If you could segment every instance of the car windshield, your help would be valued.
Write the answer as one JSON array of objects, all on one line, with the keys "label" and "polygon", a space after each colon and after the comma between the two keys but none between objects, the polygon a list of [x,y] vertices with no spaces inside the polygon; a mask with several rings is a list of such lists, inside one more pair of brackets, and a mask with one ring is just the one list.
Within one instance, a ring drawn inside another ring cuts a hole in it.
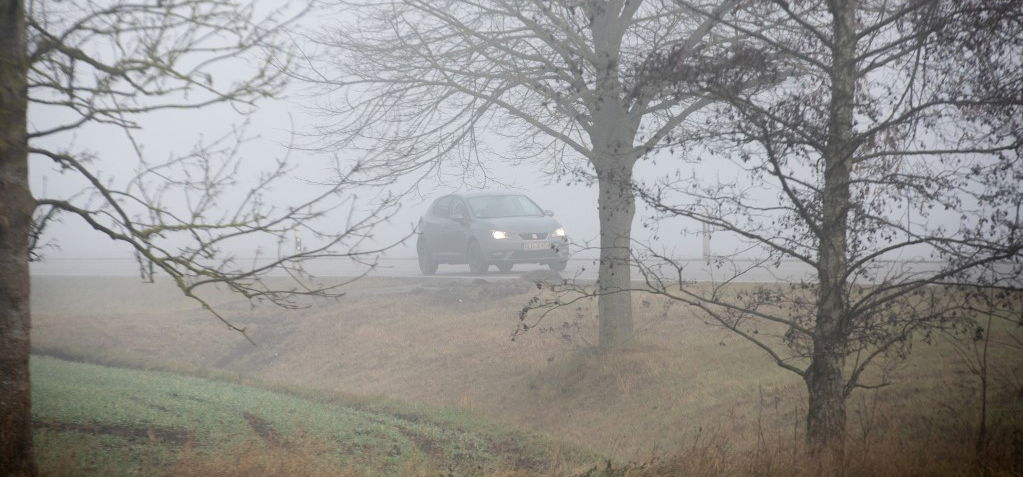
[{"label": "car windshield", "polygon": [[529,216],[544,216],[543,211],[527,197],[520,195],[508,195],[506,196],[489,196],[477,197],[468,199],[469,205],[474,215],[479,218],[495,218]]}]

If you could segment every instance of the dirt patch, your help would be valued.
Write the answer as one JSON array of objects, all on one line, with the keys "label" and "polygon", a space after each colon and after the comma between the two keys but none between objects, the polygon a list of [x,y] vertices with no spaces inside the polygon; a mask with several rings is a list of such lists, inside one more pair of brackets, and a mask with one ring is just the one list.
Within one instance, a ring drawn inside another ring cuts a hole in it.
[{"label": "dirt patch", "polygon": [[245,411],[243,417],[253,431],[265,441],[269,445],[277,447],[287,447],[287,443],[281,435],[276,431],[271,423],[260,417]]},{"label": "dirt patch", "polygon": [[33,428],[61,432],[75,432],[93,435],[111,435],[131,440],[148,441],[154,443],[165,443],[177,445],[182,445],[191,440],[191,435],[186,429],[160,426],[135,426],[104,424],[86,424],[55,421],[45,421],[33,420]]}]

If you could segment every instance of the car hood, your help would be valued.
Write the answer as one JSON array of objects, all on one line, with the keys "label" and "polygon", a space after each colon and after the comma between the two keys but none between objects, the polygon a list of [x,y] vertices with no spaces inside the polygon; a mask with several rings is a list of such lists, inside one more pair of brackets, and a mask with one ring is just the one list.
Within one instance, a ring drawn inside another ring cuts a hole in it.
[{"label": "car hood", "polygon": [[493,229],[512,233],[535,232],[552,232],[562,225],[556,220],[547,216],[541,217],[509,217],[482,219],[480,223],[485,227]]}]

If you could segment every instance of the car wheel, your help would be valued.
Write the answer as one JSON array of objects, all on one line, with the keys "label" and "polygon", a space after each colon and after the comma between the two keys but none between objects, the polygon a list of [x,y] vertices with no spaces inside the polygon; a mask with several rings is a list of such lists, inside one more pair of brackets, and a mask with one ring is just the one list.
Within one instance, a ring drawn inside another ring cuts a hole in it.
[{"label": "car wheel", "polygon": [[438,268],[438,264],[424,239],[420,238],[417,242],[417,254],[419,269],[425,275],[431,275],[435,274]]},{"label": "car wheel", "polygon": [[548,264],[551,271],[557,272],[561,272],[565,270],[567,266],[567,261],[560,261],[558,262],[553,262]]},{"label": "car wheel", "polygon": [[474,242],[470,244],[468,252],[468,260],[470,271],[476,274],[482,274],[487,273],[489,266],[478,243]]},{"label": "car wheel", "polygon": [[498,262],[497,267],[501,272],[510,272],[512,269],[514,264],[512,263],[499,263]]}]

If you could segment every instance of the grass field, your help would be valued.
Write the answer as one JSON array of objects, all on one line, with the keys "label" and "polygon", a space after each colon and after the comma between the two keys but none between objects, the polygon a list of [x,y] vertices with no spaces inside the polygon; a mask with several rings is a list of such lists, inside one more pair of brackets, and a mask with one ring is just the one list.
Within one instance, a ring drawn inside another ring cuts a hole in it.
[{"label": "grass field", "polygon": [[[691,311],[676,304],[636,297],[637,344],[611,357],[591,352],[597,334],[593,303],[559,310],[535,329],[513,341],[519,311],[534,290],[528,282],[512,280],[483,282],[404,279],[368,279],[354,283],[349,296],[337,301],[315,301],[296,311],[249,303],[224,293],[209,297],[228,318],[245,327],[258,346],[252,346],[163,283],[144,285],[130,279],[39,278],[33,282],[34,348],[39,353],[104,364],[175,371],[315,395],[337,396],[372,407],[383,401],[407,408],[456,409],[461,417],[491,431],[520,430],[544,435],[550,448],[532,455],[560,455],[563,448],[578,447],[620,462],[662,462],[629,472],[637,476],[658,467],[671,476],[680,460],[708,465],[685,468],[694,473],[754,473],[781,464],[776,473],[790,473],[800,459],[787,457],[783,464],[762,461],[764,457],[796,456],[801,442],[805,397],[801,381],[728,332],[704,325]],[[909,464],[892,470],[923,469],[952,472],[970,468],[976,413],[977,380],[946,343],[917,343],[910,357],[891,372],[896,384],[879,391],[857,391],[849,400],[851,455],[886,457],[878,448],[901,448],[896,458]],[[1019,393],[1023,362],[1019,353],[999,348],[991,358],[998,379],[991,388],[991,424],[1007,459],[1023,470],[1023,455],[1012,457],[1012,448],[1023,448],[1023,394]]]},{"label": "grass field", "polygon": [[[551,444],[521,433],[485,432],[468,418],[395,408],[384,408],[312,399],[255,387],[160,372],[107,367],[36,356],[32,360],[34,416],[40,463],[45,475],[150,475],[164,469],[171,474],[192,473],[209,464],[256,459],[252,467],[234,475],[251,475],[252,471],[275,476],[288,459],[300,462],[290,473],[389,475],[416,473],[416,469],[438,469],[458,474],[485,474],[507,469],[531,473],[555,473],[570,462],[577,466],[594,457],[563,448],[557,456],[548,455]],[[258,462],[267,457],[284,458],[282,462]]]}]

